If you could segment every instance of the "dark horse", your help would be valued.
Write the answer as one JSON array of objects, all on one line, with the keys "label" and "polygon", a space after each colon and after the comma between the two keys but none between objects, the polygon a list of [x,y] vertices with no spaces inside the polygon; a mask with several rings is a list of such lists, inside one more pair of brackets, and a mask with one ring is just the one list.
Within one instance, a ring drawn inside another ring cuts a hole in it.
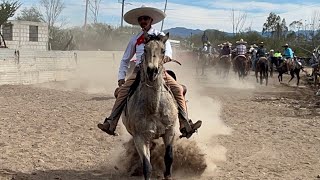
[{"label": "dark horse", "polygon": [[[288,82],[289,84],[294,77],[295,77],[294,75],[298,76],[297,77],[297,86],[299,86],[300,76],[300,71],[304,68],[301,66],[293,66],[290,62],[289,67],[290,70],[289,70],[291,77],[291,78]],[[279,82],[282,82],[282,75],[287,72],[288,72],[288,68],[287,64],[289,60],[282,62],[280,66],[277,69],[279,73],[278,78]]]},{"label": "dark horse", "polygon": [[[218,60],[217,74],[221,75],[219,76],[225,78],[229,75],[230,68],[232,64],[231,59],[232,58],[228,55],[222,55],[220,58],[219,62]],[[223,72],[223,76],[222,74]]]},{"label": "dark horse", "polygon": [[234,69],[237,74],[238,71],[239,79],[243,78],[242,79],[246,76],[247,59],[244,55],[243,55],[239,55],[235,57],[234,62]]},{"label": "dark horse", "polygon": [[255,70],[255,74],[257,83],[259,82],[258,79],[258,71],[260,74],[260,84],[262,84],[264,78],[266,81],[266,87],[268,84],[268,62],[267,58],[263,57],[262,57],[260,58],[259,59],[256,64]]}]

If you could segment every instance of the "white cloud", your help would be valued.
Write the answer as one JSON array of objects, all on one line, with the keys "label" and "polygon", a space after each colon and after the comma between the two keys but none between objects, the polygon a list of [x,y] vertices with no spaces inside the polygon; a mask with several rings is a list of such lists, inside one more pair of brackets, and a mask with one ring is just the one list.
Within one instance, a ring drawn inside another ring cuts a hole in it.
[{"label": "white cloud", "polygon": [[[284,3],[279,4],[275,3],[248,1],[242,2],[229,0],[227,1],[213,1],[208,4],[208,8],[205,8],[188,5],[184,5],[168,2],[167,11],[167,17],[164,24],[164,29],[175,27],[183,27],[197,29],[220,29],[228,32],[232,32],[231,9],[239,10],[247,13],[247,19],[244,27],[250,26],[255,30],[261,31],[263,23],[265,22],[270,12],[274,12],[280,15],[281,17],[286,19],[287,24],[289,24],[293,21],[303,19],[303,21],[311,18],[313,12],[317,10],[320,3],[315,3],[307,5],[306,4]],[[111,24],[116,26],[120,26],[121,14],[121,4],[116,1],[109,1],[103,0],[100,6],[99,21],[100,22]],[[62,15],[68,18],[69,26],[78,25],[83,25],[84,21],[84,15],[85,1],[73,0],[69,0],[66,4],[67,6]],[[130,4],[125,5],[125,13],[131,9],[144,5],[164,9],[164,2],[143,3],[130,1]],[[92,19],[89,11],[88,19],[90,24]],[[155,26],[160,29],[161,22]],[[236,10],[235,14],[237,18],[238,13]]]}]

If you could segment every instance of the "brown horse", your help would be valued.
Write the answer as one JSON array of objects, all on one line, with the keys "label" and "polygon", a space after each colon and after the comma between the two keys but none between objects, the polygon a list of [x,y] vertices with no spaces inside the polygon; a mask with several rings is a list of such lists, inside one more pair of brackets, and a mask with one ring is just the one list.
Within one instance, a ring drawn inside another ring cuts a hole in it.
[{"label": "brown horse", "polygon": [[248,74],[246,73],[247,67],[247,59],[245,55],[239,55],[235,57],[234,62],[234,68],[236,73],[238,73],[239,79],[244,79],[244,77]]},{"label": "brown horse", "polygon": [[178,108],[174,98],[165,85],[164,77],[164,69],[163,64],[165,43],[169,37],[169,33],[164,36],[159,35],[157,36],[149,36],[146,32],[145,37],[145,52],[142,59],[139,76],[137,77],[138,83],[137,87],[128,101],[126,109],[123,114],[122,119],[127,130],[133,137],[134,143],[143,165],[143,170],[144,178],[147,180],[151,179],[152,167],[150,160],[150,148],[152,144],[152,140],[162,137],[165,147],[164,163],[165,165],[164,178],[170,178],[173,160],[173,141],[175,134],[175,125],[178,118]]},{"label": "brown horse", "polygon": [[219,74],[221,78],[222,76],[222,71],[223,73],[223,78],[226,78],[229,74],[230,68],[232,64],[231,61],[231,57],[228,55],[222,55],[220,58],[220,59],[217,64],[217,74]]}]

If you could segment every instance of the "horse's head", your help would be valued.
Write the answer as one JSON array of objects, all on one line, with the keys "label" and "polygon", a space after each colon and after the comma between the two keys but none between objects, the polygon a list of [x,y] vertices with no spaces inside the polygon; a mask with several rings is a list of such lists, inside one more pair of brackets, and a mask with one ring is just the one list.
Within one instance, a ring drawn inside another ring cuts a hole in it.
[{"label": "horse's head", "polygon": [[165,54],[165,44],[169,37],[169,33],[168,33],[164,36],[160,34],[156,36],[157,35],[150,35],[146,32],[144,35],[145,42],[144,53],[144,58],[142,67],[147,80],[151,81],[155,81],[158,77],[161,72],[162,74],[163,68],[163,62]]}]

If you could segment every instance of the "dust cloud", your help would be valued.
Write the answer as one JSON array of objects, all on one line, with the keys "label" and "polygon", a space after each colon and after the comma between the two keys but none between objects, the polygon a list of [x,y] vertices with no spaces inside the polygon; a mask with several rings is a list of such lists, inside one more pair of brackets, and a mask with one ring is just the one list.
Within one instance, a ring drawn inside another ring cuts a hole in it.
[{"label": "dust cloud", "polygon": [[[216,170],[217,163],[226,161],[226,155],[227,149],[218,143],[217,136],[224,135],[231,135],[232,129],[225,125],[220,116],[222,105],[219,98],[213,98],[207,94],[206,88],[215,89],[222,92],[225,88],[240,89],[251,89],[256,87],[252,84],[239,81],[232,71],[230,71],[230,78],[226,79],[220,79],[211,68],[206,70],[206,76],[197,76],[192,58],[185,56],[182,59],[177,59],[182,62],[182,67],[174,63],[169,63],[165,65],[166,69],[174,70],[177,76],[178,82],[187,86],[188,91],[186,97],[189,117],[195,122],[197,120],[202,120],[203,124],[198,133],[194,134],[190,139],[181,139],[177,138],[174,145],[174,161],[173,168],[174,176],[180,178],[194,176],[213,176]],[[60,86],[67,90],[82,91],[88,93],[97,93],[112,95],[117,85],[117,77],[119,64],[122,54],[121,52],[108,52],[99,51],[95,52],[78,52],[79,63],[73,77]],[[112,153],[114,158],[110,159],[110,164],[114,164],[114,167],[108,167],[107,169],[116,173],[128,173],[132,175],[141,175],[141,165],[140,160],[130,136],[123,125],[120,122],[118,130],[120,135],[117,139],[124,145],[118,144],[119,147],[115,147]],[[164,167],[164,163],[163,159],[164,153],[164,147],[161,140],[156,140],[151,152],[153,168],[157,175],[161,177]],[[177,136],[180,134],[177,127]]]}]

